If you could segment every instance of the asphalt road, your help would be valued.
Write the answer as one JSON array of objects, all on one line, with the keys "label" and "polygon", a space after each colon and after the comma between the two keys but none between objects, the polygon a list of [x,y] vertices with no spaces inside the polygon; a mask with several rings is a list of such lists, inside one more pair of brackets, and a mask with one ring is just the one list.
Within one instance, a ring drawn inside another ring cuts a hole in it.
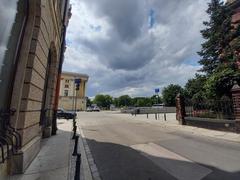
[{"label": "asphalt road", "polygon": [[84,113],[79,113],[79,124],[86,138],[102,180],[172,180],[176,179],[185,180],[236,180],[240,180],[240,143],[236,143],[203,136],[196,136],[190,132],[186,132],[171,128],[163,125],[157,121],[150,120],[146,118],[134,117],[125,114],[101,112],[94,112]]}]

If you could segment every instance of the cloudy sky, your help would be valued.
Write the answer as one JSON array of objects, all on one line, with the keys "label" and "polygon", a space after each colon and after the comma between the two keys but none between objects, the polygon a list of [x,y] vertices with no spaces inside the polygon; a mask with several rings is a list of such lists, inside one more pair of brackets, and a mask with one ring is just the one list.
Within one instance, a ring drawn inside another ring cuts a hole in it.
[{"label": "cloudy sky", "polygon": [[188,79],[194,76],[196,70],[200,68],[197,62],[199,58],[196,53],[200,48],[200,46],[203,41],[199,31],[203,28],[202,21],[208,18],[205,12],[208,0],[107,0],[71,0],[72,8],[72,17],[68,28],[67,39],[67,50],[65,54],[64,70],[74,72],[84,73],[90,76],[87,89],[87,96],[92,97],[99,93],[109,94],[115,96],[126,94],[133,96],[150,96],[154,94],[154,88],[160,88],[161,89],[169,84],[174,83],[184,85]]}]

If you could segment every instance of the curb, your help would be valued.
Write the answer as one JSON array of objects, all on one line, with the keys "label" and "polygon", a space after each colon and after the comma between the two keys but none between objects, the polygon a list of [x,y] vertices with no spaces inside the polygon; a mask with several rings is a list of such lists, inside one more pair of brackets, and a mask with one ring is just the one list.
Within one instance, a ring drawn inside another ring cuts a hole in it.
[{"label": "curb", "polygon": [[[87,141],[83,132],[80,125],[77,123],[77,128],[79,132],[80,148],[82,156],[82,157],[83,164],[85,160],[85,165],[83,165],[83,170],[85,166],[84,174],[85,180],[102,180],[99,173],[98,169],[96,165],[90,149],[88,145]],[[76,121],[78,122],[79,120]],[[86,170],[86,174],[85,172]]]}]

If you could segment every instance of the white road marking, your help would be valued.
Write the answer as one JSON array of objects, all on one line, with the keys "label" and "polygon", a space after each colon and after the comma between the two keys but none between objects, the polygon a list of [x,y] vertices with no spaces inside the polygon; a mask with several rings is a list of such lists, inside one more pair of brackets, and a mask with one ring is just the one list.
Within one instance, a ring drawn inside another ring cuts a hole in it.
[{"label": "white road marking", "polygon": [[145,156],[151,160],[157,165],[161,168],[163,169],[176,178],[180,180],[200,180],[212,172],[212,170],[198,164],[169,150],[163,147],[153,143],[149,143],[147,144],[139,144],[131,146],[132,148],[141,152]]}]

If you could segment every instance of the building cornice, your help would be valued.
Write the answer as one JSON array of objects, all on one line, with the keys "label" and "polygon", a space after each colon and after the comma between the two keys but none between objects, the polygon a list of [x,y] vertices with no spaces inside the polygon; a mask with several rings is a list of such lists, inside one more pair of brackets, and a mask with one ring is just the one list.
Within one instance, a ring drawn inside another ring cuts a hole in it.
[{"label": "building cornice", "polygon": [[70,76],[79,77],[86,78],[88,81],[89,77],[87,74],[78,73],[72,72],[68,72],[64,71],[63,73],[62,71],[62,75],[66,75]]}]

